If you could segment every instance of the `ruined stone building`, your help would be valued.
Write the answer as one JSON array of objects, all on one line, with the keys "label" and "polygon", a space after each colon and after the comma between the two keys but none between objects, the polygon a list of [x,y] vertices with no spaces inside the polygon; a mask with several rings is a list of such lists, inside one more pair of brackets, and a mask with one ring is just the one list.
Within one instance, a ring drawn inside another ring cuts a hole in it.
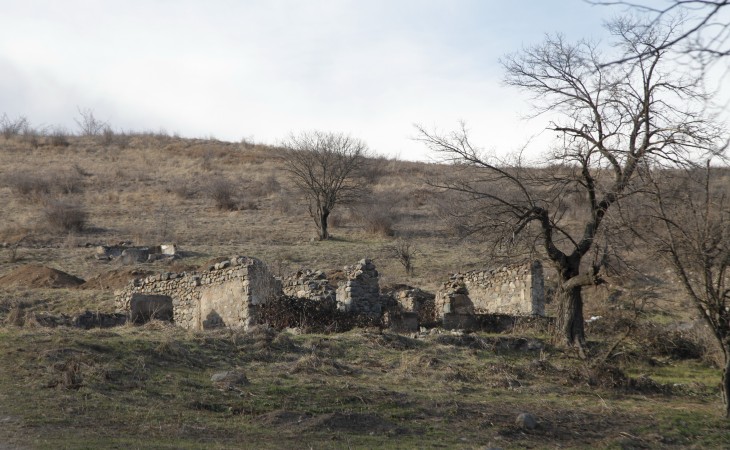
[{"label": "ruined stone building", "polygon": [[246,257],[235,257],[212,266],[207,271],[200,273],[167,273],[136,280],[116,295],[116,305],[118,310],[130,314],[132,320],[138,321],[146,319],[151,316],[171,320],[184,328],[198,330],[220,327],[240,327],[245,329],[258,322],[257,307],[265,302],[281,293],[281,285],[270,273],[264,263],[257,259]]},{"label": "ruined stone building", "polygon": [[544,282],[542,265],[539,260],[525,263],[507,266],[496,269],[453,274],[436,295],[436,308],[442,317],[447,314],[473,315],[478,314],[501,314],[517,316],[526,316],[530,315],[545,316],[545,307]]},{"label": "ruined stone building", "polygon": [[371,260],[364,259],[340,272],[337,286],[321,271],[301,270],[281,281],[274,278],[264,263],[257,259],[246,257],[235,257],[210,267],[201,273],[167,273],[136,280],[116,295],[117,310],[128,313],[132,320],[141,321],[153,317],[170,320],[187,329],[201,330],[219,327],[239,327],[245,329],[259,322],[258,306],[283,294],[323,302],[333,309],[380,318],[388,308],[390,319],[411,320],[416,326],[456,317],[472,316],[484,314],[500,314],[518,316],[545,316],[542,265],[537,261],[489,270],[453,274],[435,297],[415,288],[401,289],[384,296],[380,291],[379,274]]}]

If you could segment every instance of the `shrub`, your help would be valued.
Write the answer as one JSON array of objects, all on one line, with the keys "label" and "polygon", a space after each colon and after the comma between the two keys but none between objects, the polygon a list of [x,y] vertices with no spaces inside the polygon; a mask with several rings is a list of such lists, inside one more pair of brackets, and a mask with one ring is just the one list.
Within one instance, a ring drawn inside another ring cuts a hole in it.
[{"label": "shrub", "polygon": [[48,195],[51,191],[52,186],[49,180],[42,176],[24,172],[20,172],[6,176],[5,184],[15,193],[26,198],[36,201],[40,201],[44,196]]},{"label": "shrub", "polygon": [[414,268],[413,261],[418,252],[418,251],[411,241],[400,238],[395,242],[385,248],[391,256],[399,261],[404,268],[408,276],[413,275]]},{"label": "shrub", "polygon": [[178,197],[182,199],[189,199],[194,197],[196,193],[195,187],[187,180],[180,179],[176,179],[168,185],[167,191],[173,193]]},{"label": "shrub", "polygon": [[234,197],[235,197],[236,189],[233,183],[226,179],[217,179],[209,185],[208,192],[211,199],[213,199],[217,208],[223,210],[233,210],[237,209],[237,204]]},{"label": "shrub", "polygon": [[45,207],[43,213],[48,225],[55,230],[66,232],[79,232],[83,230],[86,224],[87,218],[87,214],[81,206],[73,203],[58,201],[51,201]]},{"label": "shrub", "polygon": [[0,131],[5,139],[9,139],[14,136],[18,135],[22,132],[29,127],[29,122],[25,117],[21,116],[14,119],[11,119],[4,113],[0,119]]},{"label": "shrub", "polygon": [[287,328],[297,327],[308,333],[323,332],[344,332],[356,327],[362,327],[375,326],[382,327],[382,318],[348,313],[340,311],[331,303],[304,298],[281,296],[259,306],[259,323],[268,325],[275,329],[281,330]]},{"label": "shrub", "polygon": [[113,130],[110,126],[106,125],[101,132],[101,141],[104,146],[109,146],[113,144],[115,139],[115,134]]},{"label": "shrub", "polygon": [[247,197],[251,196],[255,198],[265,198],[277,193],[281,192],[282,188],[276,177],[272,175],[268,175],[262,180],[253,180],[246,185],[246,189]]},{"label": "shrub", "polygon": [[58,173],[55,180],[55,184],[60,193],[67,194],[79,193],[83,191],[83,183],[82,176],[76,168],[72,171],[65,171]]},{"label": "shrub", "polygon": [[23,131],[22,136],[22,140],[29,145],[35,149],[39,147],[41,142],[40,141],[40,137],[42,134],[42,132],[34,128],[27,126]]},{"label": "shrub", "polygon": [[50,141],[50,145],[56,147],[66,147],[70,145],[69,137],[69,133],[65,128],[61,127],[56,127],[51,129],[48,135]]},{"label": "shrub", "polygon": [[372,204],[361,207],[356,211],[356,216],[366,232],[373,235],[386,237],[395,235],[393,227],[395,222],[395,215],[390,209],[381,205]]},{"label": "shrub", "polygon": [[77,108],[80,117],[74,119],[82,136],[99,136],[107,130],[111,131],[110,126],[105,122],[95,117],[92,109],[88,108],[83,109]]}]

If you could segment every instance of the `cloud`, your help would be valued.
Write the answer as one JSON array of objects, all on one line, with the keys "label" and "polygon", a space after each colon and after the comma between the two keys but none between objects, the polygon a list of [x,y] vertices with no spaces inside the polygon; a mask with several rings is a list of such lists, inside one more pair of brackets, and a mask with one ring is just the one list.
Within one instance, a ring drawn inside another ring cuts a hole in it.
[{"label": "cloud", "polygon": [[[4,66],[0,95],[7,113],[25,114],[33,121],[70,124],[78,106],[94,108],[98,116],[123,129],[165,129],[188,136],[213,136],[233,141],[252,134],[257,140],[274,143],[292,131],[315,128],[351,132],[368,141],[376,150],[414,158],[423,157],[423,147],[409,139],[415,123],[451,128],[464,118],[485,146],[513,147],[523,140],[524,124],[516,120],[525,103],[500,85],[499,55],[519,48],[523,39],[536,39],[546,29],[534,26],[537,21],[549,22],[549,10],[585,9],[584,2],[540,2],[531,4],[469,0],[446,2],[433,0],[245,1],[141,1],[109,2],[25,0],[11,3],[0,18],[0,64]],[[577,27],[591,22],[585,19]]]}]

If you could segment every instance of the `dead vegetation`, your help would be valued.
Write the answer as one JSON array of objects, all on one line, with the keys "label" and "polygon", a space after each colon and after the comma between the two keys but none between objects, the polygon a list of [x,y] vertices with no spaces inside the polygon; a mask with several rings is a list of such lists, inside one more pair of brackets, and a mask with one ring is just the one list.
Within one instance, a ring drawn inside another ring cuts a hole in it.
[{"label": "dead vegetation", "polygon": [[[331,218],[331,239],[322,242],[315,236],[306,202],[299,197],[276,157],[282,149],[214,141],[181,139],[155,133],[114,133],[113,138],[64,136],[69,145],[52,146],[44,133],[36,146],[19,134],[0,142],[0,200],[6,206],[0,220],[0,277],[16,279],[31,265],[54,267],[88,281],[78,288],[56,287],[28,279],[0,284],[0,360],[11,371],[0,371],[0,401],[8,420],[0,435],[18,446],[28,445],[29,423],[57,446],[162,446],[171,441],[196,448],[214,432],[219,446],[234,446],[245,440],[261,447],[337,446],[392,447],[533,447],[550,446],[577,447],[721,447],[727,445],[728,427],[717,419],[717,351],[698,329],[686,329],[694,317],[662,266],[629,249],[621,256],[650,276],[615,278],[623,297],[607,287],[590,288],[585,295],[585,317],[602,316],[587,325],[587,351],[594,367],[552,347],[549,323],[512,322],[494,334],[454,334],[441,330],[409,336],[380,331],[380,323],[355,321],[297,298],[268,304],[267,324],[246,333],[230,330],[189,333],[157,321],[145,325],[83,331],[75,329],[73,319],[83,314],[112,314],[114,292],[136,276],[197,269],[237,253],[259,257],[281,276],[303,268],[324,269],[336,280],[338,269],[368,256],[376,261],[383,286],[406,284],[434,293],[450,273],[502,264],[487,258],[484,245],[439,219],[444,209],[462,207],[460,197],[430,191],[422,180],[451,171],[449,166],[388,160],[373,160],[379,174],[368,178],[380,209],[365,202],[340,210]],[[165,240],[179,244],[183,259],[125,266],[93,258],[93,245],[130,241],[137,245],[157,245]],[[51,201],[82,206],[82,226],[53,226],[43,210]],[[249,383],[222,389],[209,380],[213,372],[243,370]],[[216,180],[228,180],[230,206],[220,207],[208,188]],[[538,427],[528,432],[515,425],[515,417],[526,410],[538,416]],[[649,287],[655,291],[651,304],[637,312],[633,298]],[[127,424],[141,425],[145,438],[124,442],[108,436],[136,435]],[[68,413],[74,416],[74,434],[68,430]],[[21,399],[16,384],[27,386]]]}]

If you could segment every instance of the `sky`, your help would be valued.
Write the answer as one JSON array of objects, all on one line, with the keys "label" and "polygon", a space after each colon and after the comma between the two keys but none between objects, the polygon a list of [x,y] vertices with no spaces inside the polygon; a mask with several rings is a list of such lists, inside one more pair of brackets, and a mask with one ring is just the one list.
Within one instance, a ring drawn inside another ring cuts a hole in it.
[{"label": "sky", "polygon": [[293,133],[311,130],[344,132],[364,140],[378,154],[412,160],[429,160],[432,156],[416,137],[415,124],[444,131],[455,129],[464,120],[476,145],[500,153],[514,152],[531,140],[533,148],[546,145],[545,120],[523,118],[532,111],[524,94],[504,85],[500,57],[541,41],[545,33],[561,32],[569,39],[606,39],[601,24],[619,12],[614,8],[592,6],[581,0],[198,0],[133,0],[117,1],[69,0],[4,0],[0,17],[0,114],[27,117],[35,126],[61,125],[75,132],[79,109],[92,109],[96,118],[107,121],[115,130],[162,131],[183,136],[277,144]]}]

